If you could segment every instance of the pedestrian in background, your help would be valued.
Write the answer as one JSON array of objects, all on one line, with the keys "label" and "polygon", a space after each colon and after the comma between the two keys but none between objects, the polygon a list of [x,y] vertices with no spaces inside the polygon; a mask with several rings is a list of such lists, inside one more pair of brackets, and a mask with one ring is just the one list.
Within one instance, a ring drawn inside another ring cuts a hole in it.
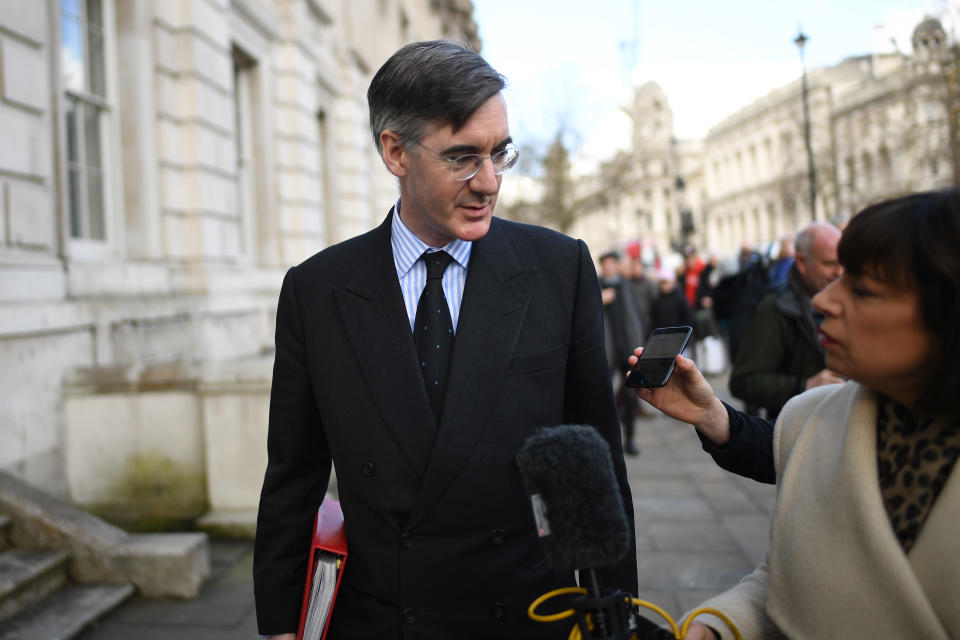
[{"label": "pedestrian in background", "polygon": [[768,294],[760,301],[752,315],[730,374],[729,387],[732,394],[747,403],[747,412],[756,414],[761,407],[768,418],[775,419],[781,408],[791,397],[816,386],[843,382],[843,378],[826,368],[811,298],[840,275],[841,269],[837,257],[837,247],[842,233],[831,224],[818,222],[809,224],[796,235],[795,264],[790,268],[786,284]]},{"label": "pedestrian in background", "polygon": [[761,255],[745,245],[737,258],[737,268],[730,272],[729,268],[722,268],[723,274],[713,292],[714,317],[726,327],[729,359],[734,362],[738,354],[751,314],[764,295],[768,292],[769,274],[769,264]]},{"label": "pedestrian in background", "polygon": [[[659,295],[659,291],[656,281],[647,276],[647,268],[640,257],[631,260],[631,274],[629,280],[632,296],[642,323],[643,333],[642,340],[656,327],[652,320],[652,311],[654,302]],[[643,341],[634,346],[642,346]]]},{"label": "pedestrian in background", "polygon": [[690,307],[694,310],[697,306],[697,293],[700,281],[700,277],[706,266],[706,264],[699,255],[695,248],[689,246],[686,251],[683,270],[681,274],[685,296]]},{"label": "pedestrian in background", "polygon": [[638,455],[639,451],[634,442],[635,427],[638,405],[635,393],[625,386],[628,356],[645,338],[645,330],[633,294],[633,288],[623,274],[623,265],[619,254],[615,251],[602,254],[599,261],[601,270],[599,280],[603,304],[605,336],[609,363],[624,435],[623,450],[629,455]]},{"label": "pedestrian in background", "polygon": [[[682,290],[678,287],[677,282],[676,272],[667,268],[661,268],[658,272],[658,282],[659,294],[654,303],[652,314],[654,328],[674,326],[693,326],[694,322],[693,312]],[[692,344],[688,343],[688,350],[692,348]]]},{"label": "pedestrian in background", "polygon": [[769,270],[769,286],[772,288],[777,288],[786,283],[790,270],[794,262],[795,251],[793,238],[789,237],[782,237],[778,244],[776,256],[770,265]]}]

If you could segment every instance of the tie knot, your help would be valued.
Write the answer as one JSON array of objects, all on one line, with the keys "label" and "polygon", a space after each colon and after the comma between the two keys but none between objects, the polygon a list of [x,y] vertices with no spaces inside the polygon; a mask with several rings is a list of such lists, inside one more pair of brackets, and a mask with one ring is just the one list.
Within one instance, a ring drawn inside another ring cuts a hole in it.
[{"label": "tie knot", "polygon": [[426,252],[421,256],[426,266],[427,272],[427,279],[429,280],[442,278],[444,271],[452,259],[450,255],[444,251],[438,251],[434,252]]}]

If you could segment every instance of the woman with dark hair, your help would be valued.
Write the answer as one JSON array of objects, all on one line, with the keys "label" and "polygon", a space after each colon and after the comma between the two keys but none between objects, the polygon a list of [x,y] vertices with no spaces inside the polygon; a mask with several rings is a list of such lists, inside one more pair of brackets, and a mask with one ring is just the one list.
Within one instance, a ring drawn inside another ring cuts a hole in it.
[{"label": "woman with dark hair", "polygon": [[[850,379],[846,384],[815,388],[789,401],[770,434],[778,487],[768,559],[734,588],[705,603],[731,617],[745,638],[960,638],[960,608],[956,597],[960,586],[960,474],[954,472],[960,447],[960,330],[960,191],[954,189],[906,196],[868,207],[850,221],[838,248],[844,274],[814,297],[813,304],[825,316],[820,329],[828,367]],[[731,423],[746,424],[757,432],[763,424],[722,404],[691,361],[679,357],[674,375],[665,388],[639,391],[642,398],[674,417],[694,425],[706,437],[722,443],[731,435]],[[687,634],[688,640],[729,636],[724,624],[705,615]]]}]

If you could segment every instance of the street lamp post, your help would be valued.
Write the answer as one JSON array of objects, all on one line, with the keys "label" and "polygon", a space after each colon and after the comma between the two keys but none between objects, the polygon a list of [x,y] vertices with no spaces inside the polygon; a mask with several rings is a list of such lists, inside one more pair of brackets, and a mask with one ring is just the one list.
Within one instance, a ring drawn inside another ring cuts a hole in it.
[{"label": "street lamp post", "polygon": [[804,56],[805,45],[808,39],[801,29],[794,40],[799,50],[802,67],[802,98],[804,122],[804,134],[808,166],[809,197],[811,218],[816,219],[816,178],[813,152],[811,138],[811,122],[809,106],[807,74]]}]

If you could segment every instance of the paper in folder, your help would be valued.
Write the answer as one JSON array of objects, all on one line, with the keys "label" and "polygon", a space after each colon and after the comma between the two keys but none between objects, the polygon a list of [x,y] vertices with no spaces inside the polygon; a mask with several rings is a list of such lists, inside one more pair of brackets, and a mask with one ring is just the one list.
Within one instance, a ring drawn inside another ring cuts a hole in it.
[{"label": "paper in folder", "polygon": [[315,520],[314,533],[309,552],[308,570],[297,640],[321,640],[325,637],[342,575],[347,555],[347,547],[341,506],[337,500],[325,499],[319,508]]}]

